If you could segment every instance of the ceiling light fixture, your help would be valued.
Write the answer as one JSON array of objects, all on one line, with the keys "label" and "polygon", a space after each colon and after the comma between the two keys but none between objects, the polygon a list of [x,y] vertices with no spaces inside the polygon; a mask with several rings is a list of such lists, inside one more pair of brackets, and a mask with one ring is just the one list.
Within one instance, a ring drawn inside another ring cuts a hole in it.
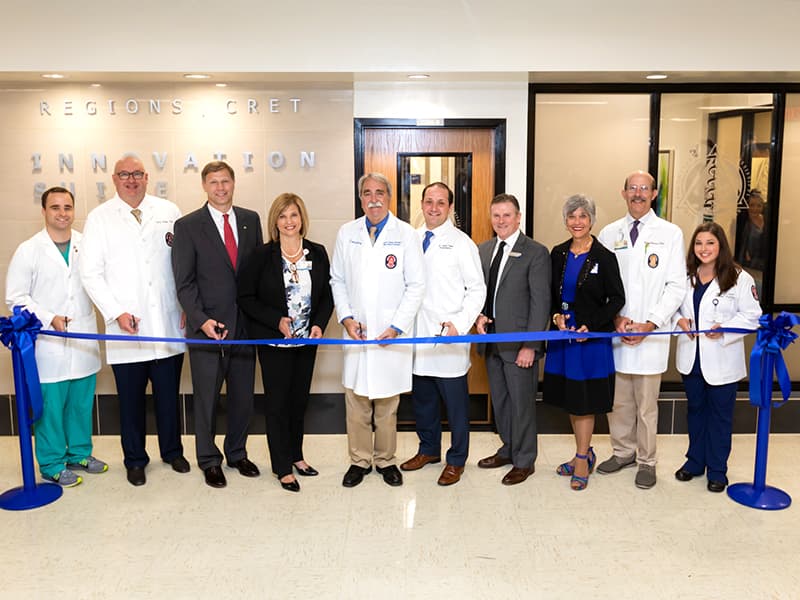
[{"label": "ceiling light fixture", "polygon": [[195,74],[189,73],[191,74],[185,74],[182,76],[186,79],[195,80],[201,80],[210,79],[211,77],[210,75],[204,74]]},{"label": "ceiling light fixture", "polygon": [[668,75],[663,73],[653,73],[646,75],[645,79],[652,80],[663,80],[668,78]]},{"label": "ceiling light fixture", "polygon": [[228,84],[226,83],[216,83],[215,86],[220,88],[224,88],[227,87]]},{"label": "ceiling light fixture", "polygon": [[61,79],[65,78],[65,75],[57,73],[47,73],[41,75],[42,78],[51,79]]},{"label": "ceiling light fixture", "polygon": [[430,79],[430,74],[417,73],[415,74],[410,74],[406,77],[409,79],[415,80],[419,80]]}]

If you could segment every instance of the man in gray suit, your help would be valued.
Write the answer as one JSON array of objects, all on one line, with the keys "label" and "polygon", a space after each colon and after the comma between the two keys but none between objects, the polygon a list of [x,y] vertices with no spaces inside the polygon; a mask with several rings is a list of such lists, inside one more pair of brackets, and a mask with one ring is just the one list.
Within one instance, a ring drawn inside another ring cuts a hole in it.
[{"label": "man in gray suit", "polygon": [[[188,338],[221,340],[246,338],[244,331],[244,318],[237,305],[236,271],[249,254],[263,243],[260,221],[257,212],[232,206],[235,178],[232,168],[223,161],[214,161],[205,166],[201,173],[207,204],[175,222],[172,263],[179,302],[186,314],[186,334]],[[255,367],[255,353],[253,345],[218,346],[205,344],[188,346],[192,375],[197,460],[209,487],[224,488],[227,481],[221,468],[222,456],[215,443],[216,425],[216,409],[223,380],[227,387],[227,431],[224,444],[224,452],[228,464],[247,477],[259,476],[259,470],[247,457],[246,444],[249,425],[252,417]]]},{"label": "man in gray suit", "polygon": [[[520,232],[521,213],[518,200],[511,194],[500,194],[491,200],[490,215],[496,237],[479,245],[479,253],[487,287],[487,297],[483,312],[476,321],[478,334],[541,331],[547,329],[550,307],[551,260],[546,248]],[[504,485],[523,483],[533,472],[537,453],[537,436],[535,406],[538,377],[538,361],[544,353],[544,342],[482,343],[477,351],[485,356],[490,389],[497,429],[503,443],[495,454],[478,462],[479,468],[496,468],[511,464],[513,468],[501,479]]]}]

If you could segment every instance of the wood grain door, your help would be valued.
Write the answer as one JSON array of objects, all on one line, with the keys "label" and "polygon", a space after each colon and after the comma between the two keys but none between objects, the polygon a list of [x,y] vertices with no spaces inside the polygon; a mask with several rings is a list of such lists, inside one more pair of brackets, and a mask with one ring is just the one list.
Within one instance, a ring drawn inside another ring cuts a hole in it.
[{"label": "wood grain door", "polygon": [[[363,141],[364,173],[377,172],[384,174],[391,182],[393,190],[397,190],[397,153],[470,153],[472,157],[471,237],[478,244],[492,237],[493,232],[489,218],[489,208],[491,200],[497,193],[497,131],[495,127],[463,127],[429,128],[400,126],[396,128],[388,127],[373,128],[365,127]],[[487,424],[492,422],[492,413],[489,398],[489,391],[484,360],[478,356],[473,345],[471,356],[472,367],[468,376],[470,394],[485,398],[479,401],[480,406],[476,406],[474,396],[470,410],[470,421],[475,424]],[[397,192],[393,194],[391,210],[397,215]],[[411,202],[419,202],[420,198],[412,198]]]}]

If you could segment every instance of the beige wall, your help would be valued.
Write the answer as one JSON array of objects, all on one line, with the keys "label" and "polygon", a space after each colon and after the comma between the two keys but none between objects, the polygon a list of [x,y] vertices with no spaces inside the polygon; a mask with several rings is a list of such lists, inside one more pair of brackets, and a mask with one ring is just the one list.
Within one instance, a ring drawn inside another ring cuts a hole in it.
[{"label": "beige wall", "polygon": [[[74,186],[76,197],[76,228],[81,229],[87,212],[99,204],[97,182],[106,183],[106,199],[115,193],[110,178],[116,158],[129,151],[140,155],[150,176],[149,193],[155,193],[160,185],[166,186],[166,197],[178,204],[184,214],[202,205],[206,199],[200,184],[199,169],[221,151],[236,172],[235,203],[257,211],[265,224],[267,210],[274,197],[285,191],[295,192],[306,200],[312,222],[309,237],[326,245],[331,252],[339,225],[353,217],[353,184],[352,89],[348,86],[315,86],[311,88],[281,88],[258,85],[240,85],[222,89],[205,83],[170,85],[146,84],[131,86],[105,85],[99,88],[65,83],[51,90],[5,93],[0,114],[0,176],[5,183],[5,216],[0,225],[0,277],[5,291],[6,268],[16,246],[42,227],[40,204],[34,193],[34,184]],[[340,352],[323,348],[314,387],[326,391],[339,391]],[[9,352],[0,352],[0,394],[13,392]],[[114,392],[111,370],[105,367],[99,379],[98,392]],[[271,151],[285,155],[285,166],[275,169],[267,162]],[[59,169],[58,154],[73,155],[74,170]],[[91,154],[107,156],[106,169],[92,169]],[[315,166],[300,166],[300,152],[314,152]],[[124,103],[131,98],[139,100],[139,113],[127,114]],[[161,114],[150,113],[148,99],[161,99]],[[182,114],[172,114],[170,100],[182,100]],[[249,114],[247,100],[257,100],[260,112]],[[83,107],[96,100],[98,113],[90,116]],[[227,114],[227,100],[236,100],[237,114]],[[195,158],[200,168],[184,168],[189,154]],[[31,156],[41,154],[41,171],[35,170]],[[245,169],[245,152],[253,153],[252,169]],[[65,115],[64,99],[73,101],[72,115]],[[41,114],[40,101],[49,103],[51,115]],[[191,389],[188,368],[184,370],[184,390]],[[269,98],[278,98],[277,112],[270,112]],[[109,114],[108,99],[116,100],[115,114]],[[162,169],[152,155],[167,156]],[[301,98],[296,113],[289,98]]]}]

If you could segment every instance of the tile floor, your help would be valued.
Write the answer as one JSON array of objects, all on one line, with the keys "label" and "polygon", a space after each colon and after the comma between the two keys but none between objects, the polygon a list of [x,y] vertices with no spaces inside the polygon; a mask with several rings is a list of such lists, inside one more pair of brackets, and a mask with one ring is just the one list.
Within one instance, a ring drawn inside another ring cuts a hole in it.
[{"label": "tile floor", "polygon": [[[739,506],[725,495],[706,492],[704,479],[681,483],[672,478],[687,444],[684,436],[659,436],[658,486],[646,491],[634,488],[635,468],[612,475],[593,475],[587,490],[574,493],[553,470],[574,451],[570,436],[541,436],[536,475],[517,487],[499,484],[505,469],[483,471],[474,466],[477,459],[494,452],[498,442],[494,433],[474,433],[466,476],[450,489],[435,485],[441,464],[406,474],[403,488],[389,488],[374,471],[354,490],[340,486],[347,465],[345,435],[307,436],[306,458],[322,475],[301,480],[301,494],[286,493],[269,474],[250,480],[227,468],[228,488],[219,491],[206,486],[196,465],[188,475],[178,475],[157,459],[147,468],[148,484],[138,489],[127,484],[117,437],[96,437],[94,453],[112,466],[107,474],[91,476],[52,505],[23,512],[1,511],[0,598],[332,598],[353,599],[520,598],[707,599],[800,597],[800,485],[795,477],[800,435],[772,435],[767,482],[793,495],[796,504],[785,510],[770,512]],[[753,481],[754,436],[737,435],[730,464],[730,481]],[[17,438],[0,437],[0,492],[20,484]],[[250,438],[250,458],[268,473],[265,440],[259,435]],[[414,433],[399,434],[398,458],[403,461],[417,451]],[[595,447],[601,461],[611,452],[607,436],[596,436]],[[186,437],[187,458],[192,458],[193,440]],[[147,439],[151,456],[156,455],[156,439]]]}]

